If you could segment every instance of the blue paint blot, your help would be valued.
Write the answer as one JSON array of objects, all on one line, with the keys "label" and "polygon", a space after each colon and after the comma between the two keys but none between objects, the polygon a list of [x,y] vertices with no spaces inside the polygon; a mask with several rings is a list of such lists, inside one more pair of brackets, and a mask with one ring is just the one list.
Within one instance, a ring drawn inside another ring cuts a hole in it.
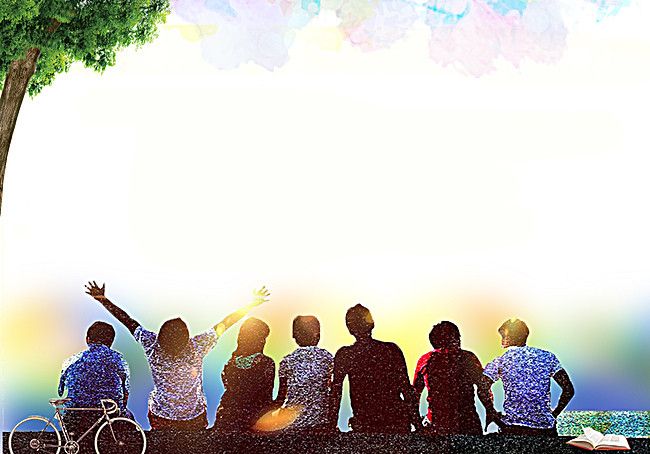
[{"label": "blue paint blot", "polygon": [[321,0],[301,0],[301,5],[304,10],[311,14],[316,15],[320,13],[321,5]]},{"label": "blue paint blot", "polygon": [[205,0],[205,5],[207,9],[217,12],[219,12],[232,17],[236,17],[237,15],[236,11],[232,8],[228,0]]},{"label": "blue paint blot", "polygon": [[487,0],[487,4],[498,13],[502,15],[505,15],[512,11],[516,11],[523,14],[528,5],[528,0]]},{"label": "blue paint blot", "polygon": [[453,25],[458,23],[462,19],[470,12],[471,6],[471,2],[467,0],[465,7],[462,11],[458,12],[454,12],[449,9],[446,4],[448,3],[444,0],[440,1],[436,0],[426,5],[426,7],[429,11],[441,16],[441,22],[446,25]]}]

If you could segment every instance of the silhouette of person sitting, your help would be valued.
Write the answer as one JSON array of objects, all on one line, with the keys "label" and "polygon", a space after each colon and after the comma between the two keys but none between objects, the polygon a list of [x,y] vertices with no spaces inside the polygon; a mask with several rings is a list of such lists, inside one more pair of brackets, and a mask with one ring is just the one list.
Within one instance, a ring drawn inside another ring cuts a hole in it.
[{"label": "silhouette of person sitting", "polygon": [[317,318],[313,316],[298,316],[293,321],[293,337],[299,347],[282,359],[279,368],[279,390],[276,402],[286,408],[295,411],[299,414],[288,429],[294,431],[313,433],[321,433],[329,430],[328,418],[329,414],[329,392],[333,368],[334,358],[327,350],[317,347],[320,337],[320,324]]},{"label": "silhouette of person sitting", "polygon": [[[87,349],[65,360],[63,364],[58,389],[59,397],[67,390],[67,397],[71,400],[65,404],[66,407],[81,408],[101,408],[101,399],[110,399],[116,402],[122,415],[131,416],[127,408],[130,384],[129,383],[130,373],[128,364],[120,353],[111,349],[115,336],[115,330],[110,324],[100,321],[96,321],[87,330],[86,337]],[[65,422],[72,432],[80,434],[89,428],[100,416],[101,412],[91,411],[71,411],[65,413]]]},{"label": "silhouette of person sitting", "polygon": [[126,327],[143,347],[151,370],[154,386],[149,398],[149,419],[152,429],[200,430],[207,427],[206,402],[202,384],[203,368],[203,359],[216,344],[219,337],[252,309],[266,301],[270,293],[263,287],[255,293],[253,301],[248,305],[226,317],[208,331],[190,338],[187,326],[183,320],[176,318],[164,322],[157,334],[145,329],[124,311],[110,301],[105,295],[105,286],[100,287],[93,281],[86,285],[87,293],[101,304]]},{"label": "silhouette of person sitting", "polygon": [[255,318],[249,318],[243,323],[238,334],[237,347],[224,367],[222,374],[222,379],[225,390],[216,414],[215,429],[221,432],[250,432],[259,418],[273,407],[273,391],[275,372],[275,362],[263,353],[267,338],[270,332],[269,326],[264,322]]},{"label": "silhouette of person sitting", "polygon": [[428,392],[428,411],[427,418],[430,424],[430,431],[437,435],[462,434],[480,435],[483,433],[480,420],[475,405],[475,387],[483,388],[479,395],[491,397],[489,385],[483,376],[483,367],[474,353],[461,349],[461,338],[459,329],[453,322],[443,321],[433,326],[429,336],[433,350],[423,355],[419,360],[416,367],[413,385],[418,398],[426,385]]},{"label": "silhouette of person sitting", "polygon": [[338,416],[344,378],[348,376],[351,404],[353,416],[348,423],[353,431],[364,433],[410,433],[412,423],[417,430],[420,426],[417,400],[413,389],[409,381],[405,359],[399,347],[394,343],[375,340],[371,337],[374,324],[370,311],[358,303],[346,312],[346,324],[350,334],[356,338],[354,345],[341,347],[335,355],[331,400],[331,409],[330,424],[335,426]]},{"label": "silhouette of person sitting", "polygon": [[[504,434],[553,436],[557,436],[556,418],[568,404],[574,395],[574,387],[568,375],[553,353],[526,345],[529,332],[527,325],[519,319],[512,319],[503,323],[498,331],[502,339],[502,347],[506,349],[505,353],[491,362],[485,367],[484,374],[491,382],[502,380],[504,388],[504,416],[499,415],[492,405],[486,406],[488,423],[495,422]],[[551,409],[550,379],[553,378],[563,389],[556,409]]]}]

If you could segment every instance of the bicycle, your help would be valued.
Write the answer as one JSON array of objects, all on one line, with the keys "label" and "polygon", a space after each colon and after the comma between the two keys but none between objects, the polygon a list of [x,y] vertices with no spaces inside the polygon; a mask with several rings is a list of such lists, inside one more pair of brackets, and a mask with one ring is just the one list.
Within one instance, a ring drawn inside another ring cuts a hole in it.
[{"label": "bicycle", "polygon": [[[114,413],[119,412],[118,405],[111,399],[101,399],[101,408],[85,408],[63,407],[71,398],[48,400],[55,410],[54,415],[49,419],[42,416],[31,416],[21,421],[12,429],[8,441],[10,454],[42,453],[47,454],[59,454],[62,448],[65,454],[79,454],[79,442],[87,436],[96,426],[100,425],[95,435],[94,446],[97,454],[106,454],[110,452],[144,454],[146,450],[146,435],[141,426],[131,419],[124,417],[110,417]],[[63,411],[102,411],[102,415],[76,440],[72,438],[65,424],[63,416]],[[53,423],[55,419],[59,422],[65,443],[61,443],[61,435]],[[32,433],[31,438],[25,433]]]}]

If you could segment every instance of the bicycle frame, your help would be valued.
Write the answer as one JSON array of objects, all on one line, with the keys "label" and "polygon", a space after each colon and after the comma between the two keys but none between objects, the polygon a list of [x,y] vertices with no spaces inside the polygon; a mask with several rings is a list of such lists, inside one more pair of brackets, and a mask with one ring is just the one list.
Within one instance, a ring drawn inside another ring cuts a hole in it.
[{"label": "bicycle frame", "polygon": [[[117,404],[111,400],[106,400],[113,405],[109,413],[104,403],[102,399],[102,408],[86,408],[64,407],[55,404],[55,413],[49,421],[55,418],[58,420],[66,443],[73,441],[78,443],[83,439],[105,420],[109,422],[109,427],[111,419],[108,415],[117,411]],[[82,435],[75,440],[73,440],[70,436],[63,420],[63,412],[60,410],[69,411],[102,411],[103,413]],[[111,425],[111,432],[113,431]],[[114,433],[113,436],[115,438]]]}]

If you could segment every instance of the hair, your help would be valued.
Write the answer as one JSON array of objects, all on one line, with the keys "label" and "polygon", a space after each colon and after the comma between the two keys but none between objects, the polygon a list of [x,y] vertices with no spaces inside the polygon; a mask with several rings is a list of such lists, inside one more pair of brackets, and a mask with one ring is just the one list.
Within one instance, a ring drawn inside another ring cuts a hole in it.
[{"label": "hair", "polygon": [[443,321],[433,326],[429,334],[429,339],[431,344],[434,349],[445,348],[460,348],[461,338],[459,328],[453,323],[449,321]]},{"label": "hair", "polygon": [[164,352],[173,356],[177,356],[186,348],[189,341],[189,331],[185,322],[179,318],[177,318],[168,320],[161,325],[157,341]]},{"label": "hair", "polygon": [[519,319],[514,318],[506,321],[500,326],[498,330],[499,334],[503,337],[508,336],[512,342],[510,342],[514,345],[521,345],[526,343],[529,334],[529,330],[525,322]]},{"label": "hair", "polygon": [[360,304],[357,304],[347,310],[346,317],[346,326],[351,334],[356,337],[370,334],[374,327],[374,321],[370,312],[367,308]]},{"label": "hair", "polygon": [[320,339],[320,324],[317,318],[313,316],[298,316],[294,318],[292,329],[294,338],[297,344],[302,347],[305,346],[313,346],[317,345]]},{"label": "hair", "polygon": [[113,343],[115,336],[115,331],[112,325],[108,323],[101,321],[95,321],[88,329],[86,335],[86,340],[88,345],[93,344],[102,344],[111,347]]},{"label": "hair", "polygon": [[264,322],[256,318],[248,318],[241,326],[238,334],[237,343],[237,347],[231,356],[248,356],[255,353],[262,353],[268,336],[270,333],[270,327]]}]

